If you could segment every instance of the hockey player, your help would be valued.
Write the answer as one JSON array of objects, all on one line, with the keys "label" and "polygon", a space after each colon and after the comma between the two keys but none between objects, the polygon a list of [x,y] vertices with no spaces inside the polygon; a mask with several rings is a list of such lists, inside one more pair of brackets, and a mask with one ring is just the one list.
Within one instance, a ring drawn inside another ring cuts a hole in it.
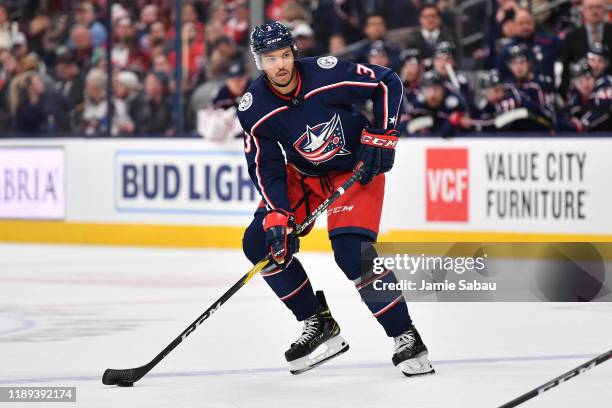
[{"label": "hockey player", "polygon": [[587,54],[587,62],[591,69],[593,75],[596,80],[606,75],[607,67],[608,69],[610,55],[609,54],[609,50],[607,46],[600,43],[596,43],[589,47]]},{"label": "hockey player", "polygon": [[446,86],[453,89],[457,92],[461,94],[471,110],[470,101],[474,100],[473,95],[474,93],[467,78],[462,74],[456,72],[457,66],[455,58],[455,47],[452,42],[444,41],[437,44],[435,50],[432,61],[433,69],[445,78],[446,82]]},{"label": "hockey player", "polygon": [[416,48],[410,48],[403,51],[401,55],[402,64],[400,72],[400,77],[402,81],[404,88],[403,108],[400,110],[402,111],[397,128],[400,129],[406,129],[410,116],[408,112],[411,106],[413,106],[420,91],[421,82],[424,70],[421,60],[420,51]]},{"label": "hockey player", "polygon": [[572,87],[568,95],[568,101],[566,111],[565,121],[560,129],[581,132],[612,131],[611,104],[612,99],[609,77],[605,75],[597,80],[595,80],[592,70],[587,61],[583,59],[570,67],[572,79]]},{"label": "hockey player", "polygon": [[[270,253],[274,263],[262,271],[263,277],[275,293],[303,324],[303,333],[285,353],[291,372],[297,374],[317,366],[347,350],[349,345],[340,335],[339,325],[333,318],[321,292],[314,293],[305,271],[295,254],[299,247],[299,238],[291,233],[293,227],[304,220],[308,214],[350,176],[356,163],[364,162],[364,177],[327,210],[327,225],[336,263],[359,290],[373,284],[375,280],[394,281],[393,273],[361,276],[361,244],[376,242],[383,201],[385,177],[383,173],[392,169],[398,132],[394,130],[402,97],[402,85],[397,75],[390,70],[379,66],[346,62],[331,56],[298,60],[298,51],[293,37],[283,24],[275,22],[256,27],[251,34],[250,43],[256,64],[262,75],[254,81],[240,103],[238,116],[245,131],[245,151],[250,175],[262,197],[262,201],[244,235],[243,248],[247,258],[255,264]],[[427,350],[411,320],[400,291],[393,300],[385,303],[363,300],[389,336],[396,340],[392,362],[407,376],[434,373],[427,357]],[[373,99],[375,118],[370,124],[361,113],[353,109],[353,103]]]},{"label": "hockey player", "polygon": [[502,103],[505,99],[507,101],[514,96],[511,91],[507,89],[498,71],[494,69],[487,73],[482,82],[483,98],[477,105],[475,115],[478,122],[477,126],[477,130],[491,132],[498,131],[494,123],[496,116],[503,112],[505,106],[513,106],[517,104],[508,102]]},{"label": "hockey player", "polygon": [[540,84],[534,80],[534,76],[532,72],[527,48],[523,43],[509,48],[508,53],[508,67],[511,73],[511,77],[506,81],[506,86],[518,96],[514,100],[519,104],[516,106],[507,106],[506,111],[523,107],[529,111],[531,120],[523,121],[519,125],[517,122],[511,130],[532,131],[548,131],[552,129],[554,125],[554,115],[551,109],[547,105],[546,96]]},{"label": "hockey player", "polygon": [[436,71],[432,70],[425,73],[422,81],[421,90],[414,103],[407,107],[409,118],[407,130],[408,135],[423,135],[436,134],[445,137],[454,136],[462,130],[471,127],[471,121],[467,113],[467,106],[462,96],[457,92],[447,86],[445,78]]},{"label": "hockey player", "polygon": [[401,55],[402,63],[400,74],[401,79],[405,89],[405,97],[410,103],[416,96],[417,91],[420,87],[423,73],[423,67],[421,63],[420,53],[418,49],[414,48],[403,50]]}]

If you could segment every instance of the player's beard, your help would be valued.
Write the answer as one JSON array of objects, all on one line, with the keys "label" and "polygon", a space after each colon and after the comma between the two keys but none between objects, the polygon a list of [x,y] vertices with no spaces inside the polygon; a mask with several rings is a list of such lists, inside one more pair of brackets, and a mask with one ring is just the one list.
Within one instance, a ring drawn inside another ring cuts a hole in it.
[{"label": "player's beard", "polygon": [[275,81],[269,77],[268,78],[271,83],[276,87],[281,88],[283,88],[290,84],[294,77],[296,73],[296,71],[295,67],[293,68],[292,69],[291,74],[289,78],[286,83],[283,84]]}]

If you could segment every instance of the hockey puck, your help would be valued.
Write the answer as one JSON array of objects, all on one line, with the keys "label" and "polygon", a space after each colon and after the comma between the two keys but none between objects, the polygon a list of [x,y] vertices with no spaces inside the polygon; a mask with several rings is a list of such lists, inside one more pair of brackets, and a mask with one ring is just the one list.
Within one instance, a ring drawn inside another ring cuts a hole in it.
[{"label": "hockey puck", "polygon": [[132,387],[134,383],[130,381],[118,381],[117,384],[118,386],[123,387]]}]

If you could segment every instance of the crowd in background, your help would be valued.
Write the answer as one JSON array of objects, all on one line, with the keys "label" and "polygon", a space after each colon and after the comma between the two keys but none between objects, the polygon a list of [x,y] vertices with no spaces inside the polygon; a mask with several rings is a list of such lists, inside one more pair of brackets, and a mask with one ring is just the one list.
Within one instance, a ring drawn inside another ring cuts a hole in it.
[{"label": "crowd in background", "polygon": [[[566,1],[549,10],[546,1],[484,0],[457,13],[464,0],[268,0],[265,4],[265,19],[285,22],[296,38],[301,56],[336,55],[359,62],[368,62],[390,67],[399,74],[407,90],[400,128],[405,135],[439,134],[447,136],[476,131],[528,131],[563,132],[612,131],[612,81],[609,76],[612,35],[607,0]],[[218,139],[241,134],[235,119],[235,109],[252,76],[249,48],[249,12],[247,0],[185,0],[181,9],[182,31],[176,39],[174,0],[112,1],[110,17],[107,13],[107,0],[0,0],[0,136],[60,134],[91,135],[176,135],[177,115],[184,123],[184,133]],[[175,82],[177,54],[182,58],[181,84]],[[182,108],[177,110],[174,95],[178,88],[182,95]],[[112,76],[108,77],[108,60],[112,65]],[[109,107],[112,111],[112,123],[108,123]]]}]

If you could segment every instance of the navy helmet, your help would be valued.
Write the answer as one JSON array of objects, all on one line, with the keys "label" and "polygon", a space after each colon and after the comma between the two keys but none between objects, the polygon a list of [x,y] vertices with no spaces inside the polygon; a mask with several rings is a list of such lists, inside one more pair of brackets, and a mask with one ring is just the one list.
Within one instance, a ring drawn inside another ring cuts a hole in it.
[{"label": "navy helmet", "polygon": [[422,56],[419,49],[417,48],[409,48],[401,52],[400,57],[403,63],[409,62],[418,64],[422,60]]},{"label": "navy helmet", "polygon": [[263,71],[263,67],[261,63],[261,55],[273,51],[287,47],[290,47],[296,59],[298,58],[298,49],[294,38],[286,26],[276,20],[274,23],[266,23],[255,27],[252,32],[250,38],[250,46],[258,69]]},{"label": "navy helmet", "polygon": [[455,51],[455,47],[453,43],[448,41],[441,41],[443,42],[438,43],[435,48],[434,57],[443,56],[447,56],[454,57]]},{"label": "navy helmet", "polygon": [[608,47],[604,44],[598,43],[594,43],[589,47],[588,51],[587,56],[591,57],[592,56],[598,56],[602,58],[607,62],[609,62],[610,58],[610,52]]},{"label": "navy helmet", "polygon": [[428,87],[437,86],[444,87],[446,80],[441,74],[434,70],[430,70],[425,73],[422,80],[421,85],[423,88]]},{"label": "navy helmet", "polygon": [[484,77],[482,81],[482,88],[485,89],[491,88],[495,87],[499,85],[503,85],[503,82],[499,73],[497,69],[493,69],[489,71],[488,71]]},{"label": "navy helmet", "polygon": [[570,71],[572,78],[575,78],[580,77],[585,75],[589,75],[593,76],[592,70],[587,61],[583,58],[576,63],[571,65],[570,67]]},{"label": "navy helmet", "polygon": [[509,48],[508,52],[509,58],[508,56],[508,61],[509,63],[516,59],[525,59],[529,62],[529,51],[526,45],[522,43],[520,44],[514,45]]}]

